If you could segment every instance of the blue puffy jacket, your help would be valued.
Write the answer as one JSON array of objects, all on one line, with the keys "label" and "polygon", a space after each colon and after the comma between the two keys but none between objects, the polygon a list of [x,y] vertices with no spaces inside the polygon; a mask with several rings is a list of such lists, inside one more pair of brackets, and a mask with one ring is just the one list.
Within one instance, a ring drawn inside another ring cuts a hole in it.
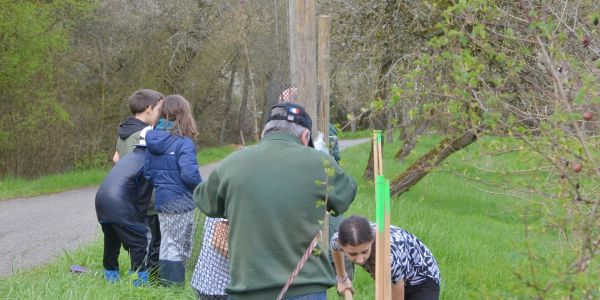
[{"label": "blue puffy jacket", "polygon": [[192,197],[192,193],[195,187],[202,181],[199,170],[199,166],[196,159],[195,146],[191,138],[174,135],[168,131],[151,130],[146,133],[145,140],[147,146],[147,150],[144,168],[144,176],[155,185],[155,207],[157,212],[170,213],[180,213],[193,210],[195,206]]}]

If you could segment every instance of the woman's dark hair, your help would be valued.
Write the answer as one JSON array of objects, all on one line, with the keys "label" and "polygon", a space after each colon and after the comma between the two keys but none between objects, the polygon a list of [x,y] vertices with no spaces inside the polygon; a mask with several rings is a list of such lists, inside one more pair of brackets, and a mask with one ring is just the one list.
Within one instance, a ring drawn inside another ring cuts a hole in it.
[{"label": "woman's dark hair", "polygon": [[359,216],[353,215],[342,221],[339,227],[338,236],[338,241],[341,246],[356,246],[368,242],[372,242],[374,239],[374,234],[371,225],[367,219],[363,217]]}]

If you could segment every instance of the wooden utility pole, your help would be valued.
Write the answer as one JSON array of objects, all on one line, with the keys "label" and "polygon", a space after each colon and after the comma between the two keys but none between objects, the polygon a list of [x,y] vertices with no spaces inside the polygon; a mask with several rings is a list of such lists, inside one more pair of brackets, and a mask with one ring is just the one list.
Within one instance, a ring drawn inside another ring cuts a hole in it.
[{"label": "wooden utility pole", "polygon": [[289,45],[289,54],[290,76],[290,84],[297,87],[298,83],[298,29],[296,20],[297,20],[296,0],[288,0],[288,23]]},{"label": "wooden utility pole", "polygon": [[[296,70],[297,78],[297,84],[299,95],[298,103],[304,107],[313,121],[313,128],[310,129],[314,139],[316,136],[317,102],[316,57],[316,47],[315,6],[314,0],[295,0],[295,13],[290,22],[290,26],[297,31],[294,33],[290,33],[290,62],[291,78],[295,77],[292,70]],[[291,63],[296,52],[297,62],[295,66]],[[297,43],[295,46],[293,42],[295,34],[297,34]]]},{"label": "wooden utility pole", "polygon": [[320,96],[320,105],[319,110],[318,128],[324,135],[324,140],[327,145],[328,143],[328,138],[330,95],[330,80],[329,73],[330,51],[330,35],[331,17],[326,15],[319,15],[318,34],[318,85],[321,89]]}]

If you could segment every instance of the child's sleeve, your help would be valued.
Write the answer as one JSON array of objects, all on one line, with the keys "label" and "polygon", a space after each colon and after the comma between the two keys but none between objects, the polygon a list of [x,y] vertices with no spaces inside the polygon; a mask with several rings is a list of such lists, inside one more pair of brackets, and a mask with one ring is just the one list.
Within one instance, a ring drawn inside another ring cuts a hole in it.
[{"label": "child's sleeve", "polygon": [[199,170],[199,166],[197,162],[196,155],[195,146],[192,140],[188,138],[186,138],[181,148],[180,153],[178,160],[180,171],[180,175],[182,180],[190,191],[193,191],[196,186],[202,181],[201,176]]},{"label": "child's sleeve", "polygon": [[146,152],[145,155],[144,163],[143,172],[144,177],[151,182],[153,182],[153,177],[151,165],[151,154],[148,152]]},{"label": "child's sleeve", "polygon": [[342,249],[340,245],[339,244],[338,240],[339,232],[335,232],[331,238],[330,241],[330,248],[335,251],[342,251]]}]

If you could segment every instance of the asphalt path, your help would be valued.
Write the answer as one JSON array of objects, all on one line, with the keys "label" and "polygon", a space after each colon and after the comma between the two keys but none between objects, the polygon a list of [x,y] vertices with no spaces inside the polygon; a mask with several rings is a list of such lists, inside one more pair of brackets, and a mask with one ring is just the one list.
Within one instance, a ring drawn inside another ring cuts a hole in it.
[{"label": "asphalt path", "polygon": [[[9,275],[16,271],[23,270],[43,264],[59,256],[65,252],[75,249],[96,239],[101,230],[96,218],[94,200],[97,187],[91,187],[71,191],[28,198],[22,198],[0,201],[0,277]],[[340,150],[368,141],[368,139],[340,140]],[[216,168],[218,162],[200,167],[202,178],[206,178]]]}]

